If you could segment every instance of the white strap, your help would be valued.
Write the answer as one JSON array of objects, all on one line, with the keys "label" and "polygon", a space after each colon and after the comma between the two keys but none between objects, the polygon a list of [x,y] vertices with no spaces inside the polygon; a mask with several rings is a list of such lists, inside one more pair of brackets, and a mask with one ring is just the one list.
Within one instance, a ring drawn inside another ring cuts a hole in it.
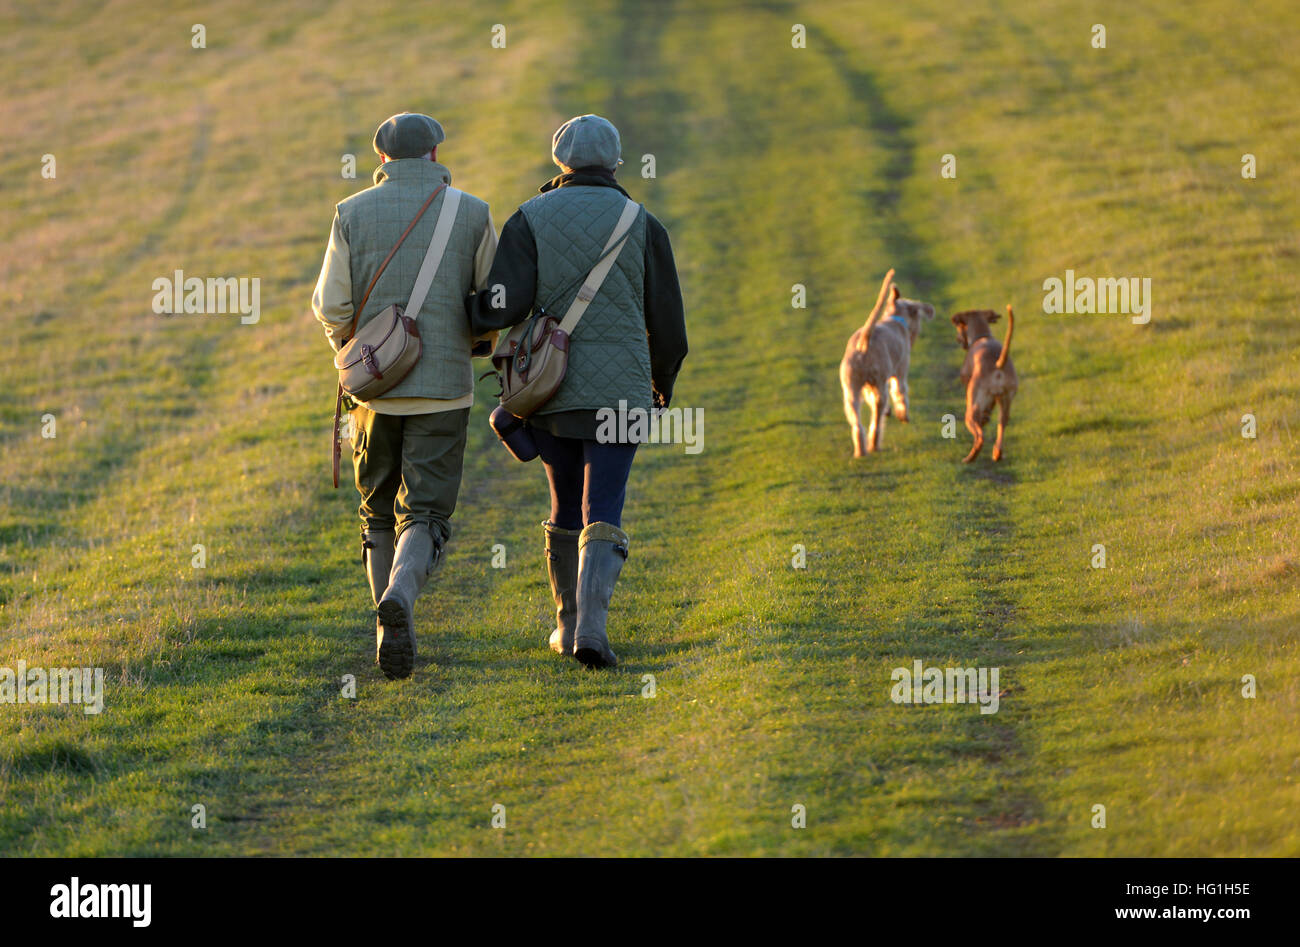
[{"label": "white strap", "polygon": [[410,297],[404,311],[406,316],[413,319],[417,318],[446,250],[455,220],[462,192],[448,186],[444,192],[444,199],[430,244],[425,255]]},{"label": "white strap", "polygon": [[[567,336],[571,334],[605,279],[626,242],[633,224],[640,209],[640,205],[629,199],[603,251],[604,257],[592,270],[562,320],[559,327]],[[617,249],[609,252],[617,242]]]}]

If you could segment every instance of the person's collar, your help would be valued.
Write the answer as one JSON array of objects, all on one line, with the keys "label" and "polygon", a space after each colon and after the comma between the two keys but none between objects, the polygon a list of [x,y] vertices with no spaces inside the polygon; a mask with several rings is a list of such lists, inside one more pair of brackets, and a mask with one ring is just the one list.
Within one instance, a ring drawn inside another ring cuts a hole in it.
[{"label": "person's collar", "polygon": [[374,172],[373,181],[376,185],[385,180],[427,180],[436,183],[451,184],[451,173],[447,167],[436,161],[431,161],[425,158],[405,158],[403,159],[392,159],[380,165]]},{"label": "person's collar", "polygon": [[585,167],[564,172],[549,180],[538,189],[542,193],[567,186],[598,186],[611,187],[617,190],[625,196],[629,196],[625,190],[616,182],[614,173],[608,169],[600,167]]}]

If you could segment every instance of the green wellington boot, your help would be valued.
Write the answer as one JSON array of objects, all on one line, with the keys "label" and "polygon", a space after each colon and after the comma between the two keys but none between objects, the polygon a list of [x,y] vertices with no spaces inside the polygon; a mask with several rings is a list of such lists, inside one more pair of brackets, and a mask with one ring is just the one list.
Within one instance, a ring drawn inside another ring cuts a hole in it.
[{"label": "green wellington boot", "polygon": [[611,595],[628,552],[629,539],[626,533],[609,523],[597,522],[588,525],[580,534],[577,594],[577,616],[573,656],[588,667],[612,667],[617,665],[617,657],[609,646],[606,624]]},{"label": "green wellington boot", "polygon": [[372,595],[373,604],[377,606],[387,588],[395,552],[395,530],[370,530],[362,529],[362,562],[365,567]]},{"label": "green wellington boot", "polygon": [[557,626],[550,635],[549,646],[560,655],[572,656],[577,608],[577,585],[579,554],[578,543],[581,530],[566,530],[545,521],[543,525],[545,536],[545,548],[549,581],[556,608]]},{"label": "green wellington boot", "polygon": [[405,529],[397,540],[394,561],[388,586],[377,606],[378,630],[377,659],[383,673],[390,679],[405,678],[412,673],[416,651],[416,641],[413,612],[415,602],[421,590],[441,559],[442,549],[425,523],[414,523]]},{"label": "green wellington boot", "polygon": [[[361,532],[362,540],[362,560],[372,594],[372,605],[377,606],[387,588],[394,556],[395,534],[394,530],[369,530],[363,527]],[[376,642],[380,640],[380,627],[376,614]]]}]

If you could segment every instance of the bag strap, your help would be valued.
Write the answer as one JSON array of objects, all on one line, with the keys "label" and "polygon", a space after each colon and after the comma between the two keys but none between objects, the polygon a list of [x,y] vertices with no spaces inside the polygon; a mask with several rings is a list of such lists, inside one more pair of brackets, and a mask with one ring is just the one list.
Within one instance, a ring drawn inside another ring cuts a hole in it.
[{"label": "bag strap", "polygon": [[449,242],[459,205],[462,192],[448,187],[445,201],[441,209],[430,244],[427,250],[404,312],[410,318],[416,318],[431,286]]},{"label": "bag strap", "polygon": [[562,319],[559,328],[569,336],[580,320],[608,274],[627,240],[632,226],[640,210],[640,204],[628,199],[620,217],[604,248],[602,256],[587,276],[577,295]]},{"label": "bag strap", "polygon": [[380,265],[367,287],[360,303],[355,310],[350,329],[348,339],[352,338],[355,334],[360,314],[363,310],[375,285],[391,260],[433,201],[448,185],[444,184],[436,188],[421,207],[411,222],[406,228]]}]

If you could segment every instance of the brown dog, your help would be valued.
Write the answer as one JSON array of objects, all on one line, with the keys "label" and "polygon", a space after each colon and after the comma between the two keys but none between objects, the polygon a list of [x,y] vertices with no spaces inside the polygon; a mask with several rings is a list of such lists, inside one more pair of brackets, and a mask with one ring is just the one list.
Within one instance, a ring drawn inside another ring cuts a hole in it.
[{"label": "brown dog", "polygon": [[[845,413],[850,425],[855,458],[879,449],[884,426],[884,417],[891,413],[904,423],[909,422],[908,377],[911,349],[919,335],[922,320],[934,317],[934,307],[928,304],[900,297],[898,287],[892,284],[894,269],[885,275],[877,301],[866,323],[853,334],[847,344],[840,368]],[[864,396],[870,411],[869,429],[864,432],[860,409]]]},{"label": "brown dog", "polygon": [[999,406],[999,420],[992,460],[999,461],[1003,455],[1003,438],[1011,403],[1018,389],[1018,377],[1009,358],[1009,350],[1013,329],[1012,307],[1009,303],[1006,308],[1008,319],[1005,341],[1001,345],[993,338],[989,326],[999,318],[994,310],[972,310],[956,313],[950,318],[957,328],[958,340],[967,353],[961,373],[967,396],[965,424],[974,437],[974,445],[962,462],[969,463],[980,454],[984,441],[983,428],[989,419],[994,403]]}]

